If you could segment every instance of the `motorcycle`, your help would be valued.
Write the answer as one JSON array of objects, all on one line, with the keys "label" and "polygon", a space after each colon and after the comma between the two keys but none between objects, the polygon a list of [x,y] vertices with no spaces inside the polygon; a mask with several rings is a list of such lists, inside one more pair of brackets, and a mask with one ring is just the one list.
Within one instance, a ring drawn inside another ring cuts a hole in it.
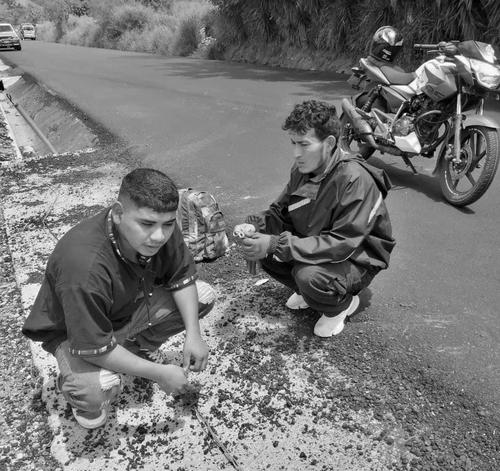
[{"label": "motorcycle", "polygon": [[419,155],[427,158],[438,157],[432,175],[438,174],[441,190],[445,199],[451,204],[459,207],[468,205],[479,199],[491,185],[498,167],[500,147],[499,124],[492,118],[484,114],[484,103],[487,98],[500,99],[500,66],[491,45],[472,40],[413,45],[416,49],[426,51],[434,56],[411,73],[372,57],[362,58],[347,82],[361,92],[350,99],[343,98],[342,103],[340,146],[344,151],[357,153],[367,160],[376,150],[383,153],[400,156],[414,173],[418,173],[410,159]]}]

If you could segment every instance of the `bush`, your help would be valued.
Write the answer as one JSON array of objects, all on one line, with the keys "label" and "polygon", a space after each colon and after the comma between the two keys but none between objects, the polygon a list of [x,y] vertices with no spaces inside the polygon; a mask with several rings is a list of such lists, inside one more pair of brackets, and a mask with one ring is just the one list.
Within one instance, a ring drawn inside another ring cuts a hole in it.
[{"label": "bush", "polygon": [[45,22],[38,23],[36,29],[38,39],[44,41],[51,42],[55,42],[57,39],[57,31],[56,27],[54,23],[50,21],[43,21]]},{"label": "bush", "polygon": [[191,55],[198,47],[203,38],[200,32],[202,26],[206,27],[208,36],[212,35],[211,20],[207,14],[214,9],[208,0],[105,0],[85,0],[87,15],[78,16],[69,14],[67,7],[64,11],[57,8],[68,0],[47,0],[46,15],[51,15],[52,23],[47,23],[40,37],[44,39],[76,45],[100,47],[162,54]]},{"label": "bush", "polygon": [[147,33],[150,37],[151,47],[151,52],[159,54],[164,55],[170,54],[174,40],[175,30],[176,29],[174,25],[166,23],[157,25],[150,31]]},{"label": "bush", "polygon": [[179,0],[172,3],[171,14],[172,16],[180,20],[182,20],[193,16],[202,17],[208,13],[213,7],[208,0],[197,0],[191,1],[183,0]]},{"label": "bush", "polygon": [[118,40],[124,33],[137,32],[143,31],[147,25],[153,22],[153,11],[142,5],[125,5],[124,7],[114,10],[106,27],[106,35],[109,40]]},{"label": "bush", "polygon": [[149,8],[151,8],[155,10],[163,10],[170,11],[174,2],[174,0],[139,0],[141,4]]},{"label": "bush", "polygon": [[201,25],[199,18],[196,16],[191,16],[181,21],[181,23],[176,33],[172,50],[173,55],[186,56],[191,54],[196,50],[201,39],[200,29]]},{"label": "bush", "polygon": [[95,19],[87,16],[79,16],[69,15],[66,26],[66,31],[60,41],[60,42],[68,44],[86,46],[94,46],[100,29]]}]

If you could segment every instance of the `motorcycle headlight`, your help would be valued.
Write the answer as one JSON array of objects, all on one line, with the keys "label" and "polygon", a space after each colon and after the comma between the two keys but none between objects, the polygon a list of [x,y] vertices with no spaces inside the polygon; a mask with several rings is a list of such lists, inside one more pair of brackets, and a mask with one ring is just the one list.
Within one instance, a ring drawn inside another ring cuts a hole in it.
[{"label": "motorcycle headlight", "polygon": [[494,48],[489,44],[484,43],[476,42],[478,49],[482,56],[485,61],[490,63],[493,64],[496,62],[496,57]]},{"label": "motorcycle headlight", "polygon": [[484,87],[490,89],[497,89],[500,85],[500,68],[497,66],[473,59],[470,59],[472,69],[475,72],[478,83]]}]

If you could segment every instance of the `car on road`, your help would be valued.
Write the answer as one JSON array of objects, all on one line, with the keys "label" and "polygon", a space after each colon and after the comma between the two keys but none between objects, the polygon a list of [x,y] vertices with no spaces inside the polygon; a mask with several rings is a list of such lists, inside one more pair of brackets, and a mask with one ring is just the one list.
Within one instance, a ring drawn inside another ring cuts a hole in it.
[{"label": "car on road", "polygon": [[20,38],[24,40],[27,39],[36,40],[36,30],[34,25],[30,23],[23,23],[22,25],[21,23],[19,30],[19,34]]},{"label": "car on road", "polygon": [[21,50],[22,46],[21,45],[21,41],[11,24],[7,23],[0,23],[0,48],[11,48],[17,50]]}]

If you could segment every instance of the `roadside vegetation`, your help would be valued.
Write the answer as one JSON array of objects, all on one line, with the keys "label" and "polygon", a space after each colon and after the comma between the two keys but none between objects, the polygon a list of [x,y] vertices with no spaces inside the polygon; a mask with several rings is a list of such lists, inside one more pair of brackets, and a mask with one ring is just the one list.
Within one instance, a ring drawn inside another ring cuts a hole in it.
[{"label": "roadside vegetation", "polygon": [[92,47],[106,48],[171,55],[189,55],[195,52],[205,37],[203,31],[204,19],[214,7],[208,0],[39,0],[26,2],[21,0],[6,0],[10,3],[14,23],[29,22],[36,23],[38,39],[53,42]]},{"label": "roadside vegetation", "polygon": [[500,45],[500,2],[493,0],[309,0],[293,1],[255,0],[3,0],[0,16],[11,15],[16,22],[30,21],[38,24],[38,35],[40,39],[70,44],[185,56],[195,53],[204,58],[226,59],[290,67],[331,70],[349,66],[366,52],[374,31],[382,25],[390,24],[400,28],[405,38],[405,54],[401,55],[401,65],[410,66],[423,59],[415,55],[412,49],[413,43],[457,39],[474,39]]},{"label": "roadside vegetation", "polygon": [[403,65],[413,65],[415,61],[420,62],[421,57],[415,57],[412,47],[414,43],[433,43],[444,40],[456,40],[474,39],[500,45],[500,2],[496,0],[308,0],[294,2],[269,0],[211,0],[218,10],[215,32],[219,51],[224,51],[226,57],[268,63],[274,65],[303,65],[307,68],[330,68],[331,64],[343,58],[353,61],[365,54],[373,34],[378,27],[389,24],[398,27],[403,33],[405,40],[405,54],[401,55]]}]

